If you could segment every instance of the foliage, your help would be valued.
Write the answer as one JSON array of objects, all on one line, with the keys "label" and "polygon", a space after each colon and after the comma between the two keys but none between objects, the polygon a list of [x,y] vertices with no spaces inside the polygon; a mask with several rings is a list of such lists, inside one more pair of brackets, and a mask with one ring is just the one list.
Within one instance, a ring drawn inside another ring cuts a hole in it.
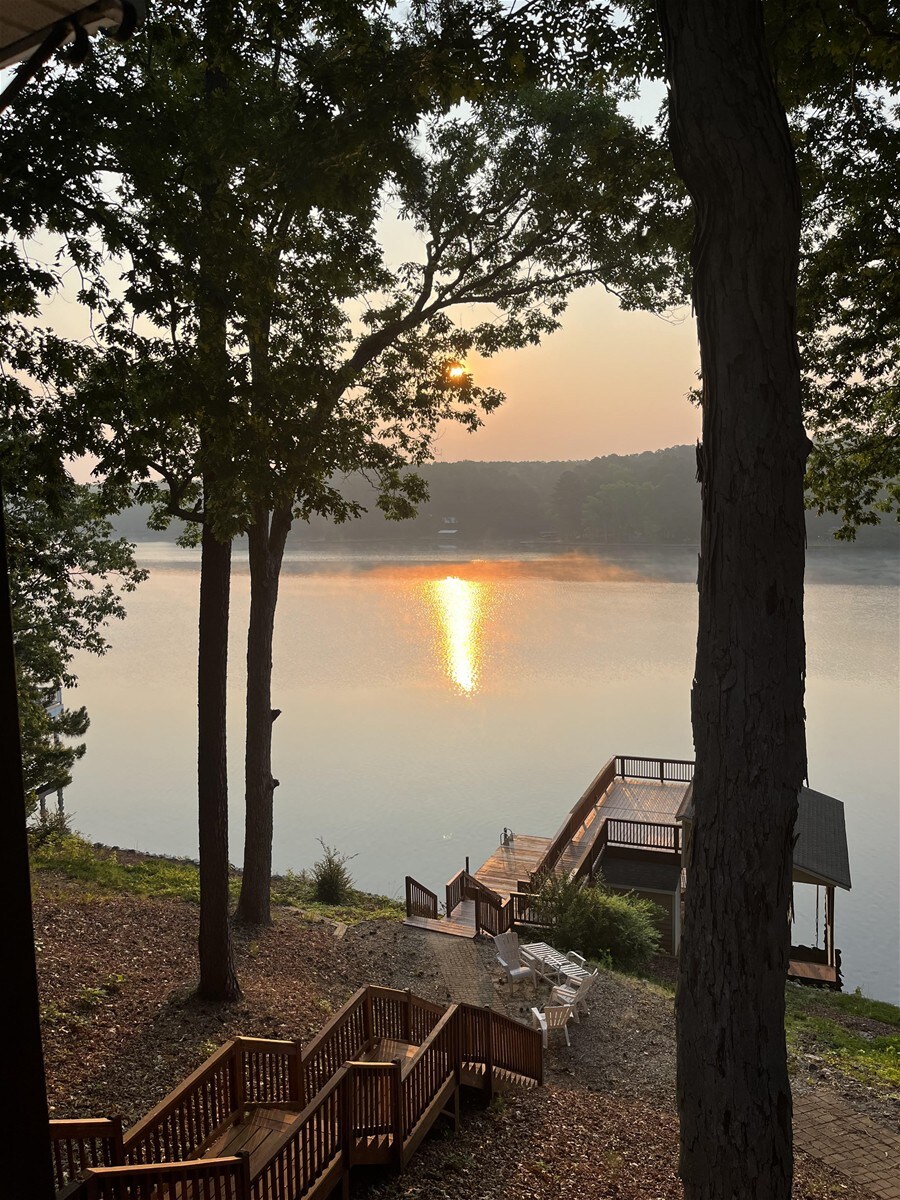
[{"label": "foliage", "polygon": [[813,1053],[835,1069],[871,1085],[879,1085],[895,1090],[900,1086],[900,1007],[868,999],[858,994],[839,994],[788,985],[786,993],[786,1030],[790,1052],[796,1054]]},{"label": "foliage", "polygon": [[315,899],[320,902],[333,905],[339,905],[347,902],[353,891],[352,879],[346,865],[356,855],[342,855],[334,848],[327,845],[323,840],[319,839],[323,852],[323,857],[315,863],[312,869]]},{"label": "foliage", "polygon": [[[803,222],[798,303],[798,333],[803,371],[805,420],[814,444],[807,475],[808,507],[840,516],[835,536],[852,541],[859,527],[878,523],[884,514],[900,514],[900,321],[897,288],[900,229],[896,199],[896,164],[900,156],[900,30],[888,6],[867,0],[849,5],[838,0],[766,0],[763,6],[772,65],[791,128],[803,190]],[[661,41],[654,7],[645,0],[627,0],[620,10],[631,18],[620,27],[615,69],[624,86],[634,78],[664,79]],[[661,119],[660,134],[665,135],[668,121]]]},{"label": "foliage", "polygon": [[600,886],[587,886],[561,875],[552,875],[544,881],[539,894],[540,907],[551,928],[551,940],[562,950],[572,949],[595,961],[601,961],[608,956],[613,965],[625,969],[640,967],[659,949],[660,937],[655,921],[658,907],[649,901],[635,896],[617,894]]},{"label": "foliage", "polygon": [[147,576],[135,563],[133,545],[117,537],[97,493],[77,483],[24,435],[12,440],[18,431],[13,423],[0,433],[0,454],[5,486],[5,507],[25,786],[30,809],[34,807],[40,790],[56,790],[69,784],[72,764],[83,755],[85,746],[61,740],[82,737],[90,724],[85,708],[65,709],[53,716],[48,708],[58,687],[73,688],[77,681],[70,664],[78,651],[102,655],[108,648],[104,626],[125,616],[124,596]]},{"label": "foliage", "polygon": [[[119,851],[91,844],[79,835],[66,831],[55,835],[33,838],[30,861],[34,870],[48,872],[95,887],[99,891],[178,899],[199,904],[198,866],[194,861]],[[343,921],[348,924],[368,919],[397,919],[404,910],[396,901],[352,889],[341,904],[326,904],[315,900],[315,883],[307,872],[289,873],[273,880],[273,904],[294,908],[312,917],[324,917]],[[236,897],[240,877],[235,873],[232,880],[232,897]]]}]

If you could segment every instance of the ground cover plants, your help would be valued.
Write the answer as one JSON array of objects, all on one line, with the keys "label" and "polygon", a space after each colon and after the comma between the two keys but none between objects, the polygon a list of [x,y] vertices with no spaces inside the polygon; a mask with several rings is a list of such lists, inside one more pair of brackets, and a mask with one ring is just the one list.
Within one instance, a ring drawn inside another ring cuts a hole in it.
[{"label": "ground cover plants", "polygon": [[[147,897],[179,899],[195,904],[200,903],[199,866],[193,861],[92,844],[78,834],[67,832],[42,841],[32,849],[33,869],[50,877],[80,882],[92,894],[121,893]],[[373,917],[397,918],[403,913],[402,907],[397,900],[360,891],[353,887],[345,868],[344,886],[338,890],[320,891],[315,873],[319,863],[311,871],[289,872],[273,878],[272,905],[293,908],[308,916],[335,920],[347,924]],[[240,886],[240,872],[232,868],[230,883],[232,900],[236,900]]]}]

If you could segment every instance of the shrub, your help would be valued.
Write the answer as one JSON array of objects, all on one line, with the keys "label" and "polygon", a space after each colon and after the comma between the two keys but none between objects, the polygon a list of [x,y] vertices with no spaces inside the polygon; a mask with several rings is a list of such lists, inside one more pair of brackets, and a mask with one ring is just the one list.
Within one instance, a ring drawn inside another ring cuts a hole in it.
[{"label": "shrub", "polygon": [[355,855],[342,855],[334,848],[329,846],[319,839],[323,852],[323,857],[315,863],[312,869],[315,899],[319,902],[334,905],[345,905],[353,896],[353,882],[346,865]]},{"label": "shrub", "polygon": [[660,934],[656,925],[657,907],[651,901],[631,895],[624,895],[612,892],[602,886],[584,886],[561,876],[552,876],[542,885],[539,902],[545,918],[551,926],[551,940],[562,950],[574,949],[594,961],[610,960],[615,966],[630,970],[642,966],[659,948]]}]

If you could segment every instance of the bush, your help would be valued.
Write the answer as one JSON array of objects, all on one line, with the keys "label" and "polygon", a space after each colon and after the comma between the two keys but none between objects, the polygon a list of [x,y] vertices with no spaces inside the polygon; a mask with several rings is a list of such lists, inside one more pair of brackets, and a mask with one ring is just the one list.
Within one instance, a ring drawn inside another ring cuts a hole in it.
[{"label": "bush", "polygon": [[576,950],[588,958],[600,962],[606,960],[623,969],[632,970],[645,964],[659,948],[660,936],[656,923],[658,908],[651,901],[631,895],[624,895],[612,892],[602,886],[585,886],[563,877],[551,876],[544,884],[539,894],[539,901],[544,917],[551,926],[551,940],[562,950]]},{"label": "bush", "polygon": [[312,869],[315,899],[319,902],[334,905],[345,905],[353,896],[353,881],[345,865],[356,855],[341,855],[336,849],[325,844],[323,840],[319,839],[323,852],[323,858],[316,862]]}]

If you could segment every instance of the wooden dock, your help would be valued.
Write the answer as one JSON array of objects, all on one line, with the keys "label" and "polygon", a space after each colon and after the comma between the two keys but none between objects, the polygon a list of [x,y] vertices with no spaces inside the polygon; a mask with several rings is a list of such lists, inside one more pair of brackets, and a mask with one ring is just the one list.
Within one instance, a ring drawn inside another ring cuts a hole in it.
[{"label": "wooden dock", "polygon": [[437,1120],[445,1116],[458,1128],[461,1085],[492,1095],[513,1085],[535,1087],[544,1079],[541,1032],[491,1010],[464,1004],[439,1005],[400,991],[369,985],[355,994],[309,1044],[242,1037],[226,1043],[135,1126],[123,1134],[120,1122],[107,1120],[52,1121],[49,1131],[59,1200],[194,1200],[322,1200],[341,1183],[347,1196],[349,1173],[354,1166],[383,1164],[403,1169]]},{"label": "wooden dock", "polygon": [[[480,932],[494,934],[539,920],[533,906],[533,881],[554,871],[572,878],[592,879],[605,853],[627,853],[639,857],[680,863],[681,841],[677,816],[692,778],[693,764],[684,761],[646,759],[618,756],[607,763],[572,808],[554,837],[514,834],[508,837],[473,874],[464,869],[446,884],[442,918],[437,895],[412,877],[407,877],[406,891],[407,911],[406,924],[440,933],[471,938]],[[677,929],[677,913],[669,912],[669,928]]]},{"label": "wooden dock", "polygon": [[[692,785],[694,764],[687,761],[616,756],[608,761],[569,812],[554,837],[504,832],[503,842],[473,874],[468,865],[447,883],[442,903],[437,894],[409,875],[406,880],[406,924],[438,933],[471,938],[479,934],[496,935],[517,927],[549,928],[548,916],[540,911],[540,884],[550,874],[590,883],[602,872],[607,889],[651,900],[663,950],[678,953],[687,862],[683,852],[693,826]],[[841,990],[840,956],[834,942],[835,887],[850,889],[849,861],[842,802],[808,788],[800,788],[793,858],[793,881],[825,889],[824,947],[792,946],[788,978],[797,982]]]}]

